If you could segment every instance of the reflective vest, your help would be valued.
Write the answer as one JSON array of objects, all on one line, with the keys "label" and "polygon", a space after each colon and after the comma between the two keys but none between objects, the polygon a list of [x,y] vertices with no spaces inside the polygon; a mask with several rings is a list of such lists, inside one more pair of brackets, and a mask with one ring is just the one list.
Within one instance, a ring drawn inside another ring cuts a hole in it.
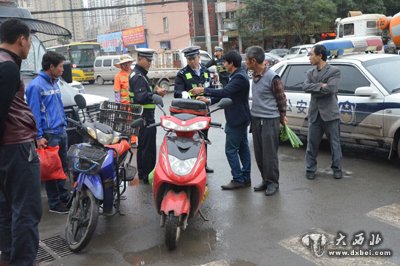
[{"label": "reflective vest", "polygon": [[122,70],[115,76],[114,81],[114,92],[120,94],[120,103],[124,104],[128,104],[130,103],[129,96],[129,73],[123,70]]}]

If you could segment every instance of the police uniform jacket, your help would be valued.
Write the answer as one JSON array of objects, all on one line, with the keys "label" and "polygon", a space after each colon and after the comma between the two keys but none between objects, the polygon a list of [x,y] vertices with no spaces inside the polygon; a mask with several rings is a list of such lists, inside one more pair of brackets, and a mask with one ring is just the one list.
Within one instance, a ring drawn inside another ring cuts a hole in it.
[{"label": "police uniform jacket", "polygon": [[195,87],[203,86],[204,88],[209,87],[211,83],[210,74],[207,68],[202,65],[200,65],[200,76],[198,76],[194,70],[189,66],[188,65],[179,71],[175,80],[174,95],[175,98],[182,98],[182,92],[184,91],[188,91]]},{"label": "police uniform jacket", "polygon": [[223,56],[222,55],[220,59],[216,58],[216,57],[209,61],[205,66],[207,68],[208,68],[214,65],[216,66],[216,69],[220,77],[228,79],[229,78],[229,74],[226,70],[224,66],[224,62],[225,60]]},{"label": "police uniform jacket", "polygon": [[138,65],[136,65],[132,72],[130,76],[129,85],[130,98],[132,103],[137,104],[141,104],[143,107],[143,112],[142,116],[146,124],[154,123],[154,115],[155,105],[152,98],[153,94],[153,91],[149,83],[147,76],[148,71]]}]

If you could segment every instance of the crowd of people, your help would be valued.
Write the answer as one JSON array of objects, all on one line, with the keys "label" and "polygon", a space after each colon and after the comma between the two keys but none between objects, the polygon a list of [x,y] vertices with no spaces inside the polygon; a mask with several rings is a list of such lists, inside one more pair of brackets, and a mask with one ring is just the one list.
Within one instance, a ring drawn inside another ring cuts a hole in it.
[{"label": "crowd of people", "polygon": [[[27,58],[31,45],[31,32],[28,26],[17,19],[9,19],[0,25],[0,89],[2,93],[0,106],[0,265],[33,265],[38,248],[39,238],[38,226],[42,213],[39,161],[35,148],[44,148],[48,146],[60,146],[59,154],[65,173],[67,169],[66,157],[67,147],[66,121],[57,80],[63,73],[64,57],[54,52],[47,52],[42,58],[42,70],[26,89],[20,75],[21,60]],[[251,187],[251,158],[248,136],[249,129],[253,135],[254,153],[262,183],[254,187],[254,192],[263,191],[267,197],[277,193],[279,189],[279,162],[278,155],[280,126],[287,123],[285,89],[279,75],[264,64],[264,50],[258,46],[251,46],[246,51],[246,67],[253,71],[253,105],[249,106],[250,81],[246,72],[241,66],[241,55],[236,51],[229,51],[224,54],[221,47],[215,47],[216,57],[207,66],[216,65],[222,85],[222,89],[211,87],[211,77],[207,67],[200,64],[200,47],[192,46],[183,50],[188,64],[177,73],[174,90],[174,98],[180,98],[185,94],[211,105],[223,98],[230,98],[233,104],[225,109],[226,126],[225,154],[231,170],[232,180],[227,184],[220,186],[224,191]],[[315,67],[308,72],[303,87],[305,92],[312,93],[308,116],[309,126],[308,142],[305,159],[306,163],[306,178],[313,180],[316,176],[316,159],[322,135],[326,134],[331,144],[333,176],[337,179],[342,178],[341,161],[339,115],[337,100],[337,85],[340,79],[340,70],[326,63],[327,52],[324,46],[318,44],[311,50],[310,61]],[[133,59],[128,56],[122,56],[118,66],[122,70],[115,78],[114,92],[116,102],[123,104],[141,104],[144,110],[142,116],[144,123],[140,128],[138,136],[137,157],[138,177],[146,184],[156,163],[156,127],[149,128],[145,126],[155,123],[155,105],[153,101],[153,93],[165,97],[167,89],[156,86],[152,87],[147,77],[153,58],[154,50],[148,49],[138,49],[138,58],[135,67],[131,70]],[[50,213],[68,213],[70,194],[65,186],[65,179],[45,181]],[[206,167],[207,174],[213,172],[212,168]]]}]

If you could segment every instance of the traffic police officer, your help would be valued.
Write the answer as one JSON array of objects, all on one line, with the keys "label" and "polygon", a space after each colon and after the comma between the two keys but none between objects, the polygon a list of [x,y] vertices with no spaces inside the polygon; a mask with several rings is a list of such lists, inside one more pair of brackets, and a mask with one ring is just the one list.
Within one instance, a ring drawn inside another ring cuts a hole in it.
[{"label": "traffic police officer", "polygon": [[214,49],[215,53],[215,57],[206,64],[206,68],[208,68],[214,65],[216,66],[216,68],[219,78],[219,80],[224,87],[228,82],[229,80],[229,74],[225,68],[224,65],[223,48],[219,46],[216,46]]},{"label": "traffic police officer", "polygon": [[166,89],[157,86],[156,85],[153,92],[148,79],[147,74],[152,62],[154,50],[144,48],[140,49],[137,49],[138,55],[137,63],[130,76],[129,85],[129,93],[132,104],[141,104],[143,107],[143,112],[142,117],[144,121],[144,125],[139,128],[137,155],[137,164],[139,179],[142,179],[144,183],[148,184],[148,174],[154,169],[156,161],[156,127],[147,128],[148,125],[155,123],[155,119],[154,115],[155,109],[155,105],[153,102],[152,97],[154,93],[163,96],[167,93]]},{"label": "traffic police officer", "polygon": [[[182,98],[182,92],[189,92],[192,88],[199,87],[208,87],[211,85],[211,81],[210,74],[207,68],[200,64],[200,55],[199,46],[192,46],[186,48],[182,51],[187,60],[188,64],[183,68],[179,71],[175,79],[174,96],[176,98]],[[214,171],[206,166],[206,173],[213,173]],[[208,130],[204,130],[203,133],[207,135]],[[195,94],[191,98],[195,99]]]},{"label": "traffic police officer", "polygon": [[182,51],[187,60],[187,65],[179,71],[177,75],[175,80],[174,95],[175,98],[182,98],[182,92],[185,91],[189,92],[192,88],[197,87],[209,87],[211,83],[210,73],[207,68],[200,64],[200,57],[199,46],[193,46],[186,48]]}]

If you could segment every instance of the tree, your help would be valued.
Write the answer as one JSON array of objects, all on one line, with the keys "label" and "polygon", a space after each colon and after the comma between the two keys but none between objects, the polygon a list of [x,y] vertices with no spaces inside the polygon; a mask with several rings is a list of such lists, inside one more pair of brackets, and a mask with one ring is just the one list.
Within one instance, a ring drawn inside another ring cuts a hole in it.
[{"label": "tree", "polygon": [[256,38],[261,36],[282,35],[295,35],[301,44],[306,41],[304,37],[315,33],[319,33],[321,29],[324,25],[333,25],[336,17],[336,6],[331,0],[245,0],[246,6],[239,14],[239,22],[240,32],[250,37]]}]

